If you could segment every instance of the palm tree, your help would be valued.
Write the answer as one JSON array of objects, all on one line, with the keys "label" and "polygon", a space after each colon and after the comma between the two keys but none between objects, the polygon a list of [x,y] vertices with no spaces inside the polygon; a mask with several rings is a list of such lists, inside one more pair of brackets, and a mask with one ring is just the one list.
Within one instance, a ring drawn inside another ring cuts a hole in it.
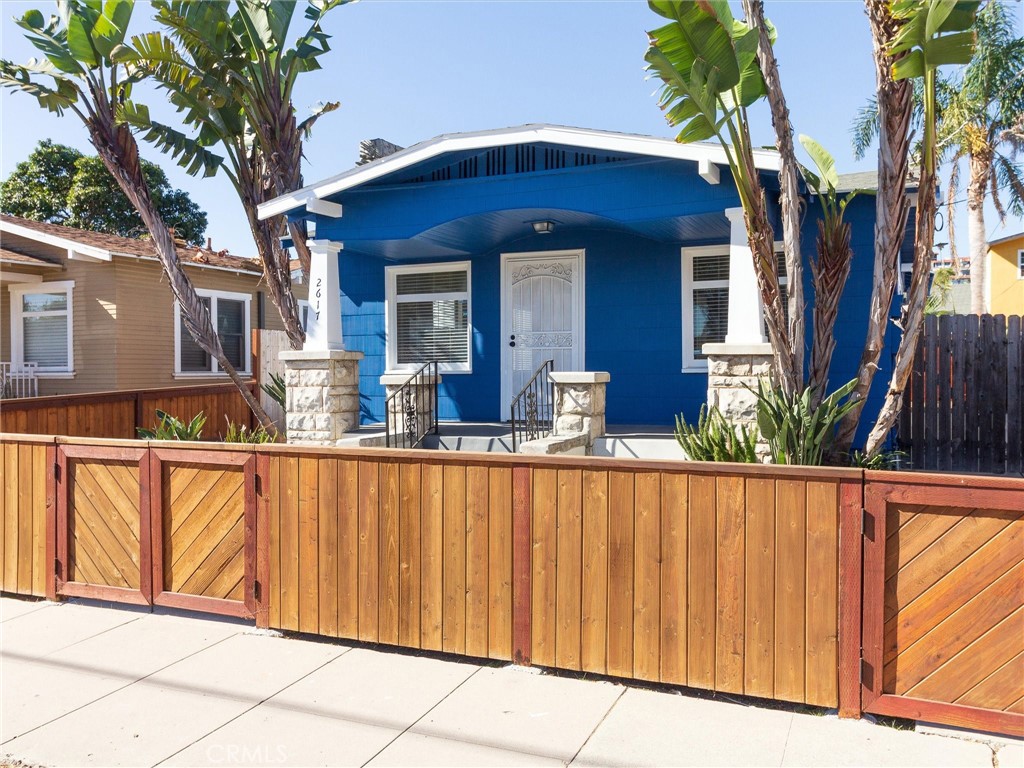
[{"label": "palm tree", "polygon": [[[298,305],[292,293],[288,251],[281,246],[280,237],[288,225],[305,274],[309,273],[309,254],[304,226],[287,224],[283,215],[260,221],[257,210],[260,203],[302,187],[301,163],[303,140],[320,116],[337,108],[337,103],[322,104],[300,123],[291,98],[299,75],[320,68],[317,59],[330,49],[320,24],[326,12],[350,0],[311,0],[305,13],[309,23],[289,47],[288,36],[298,3],[267,3],[256,0],[237,0],[233,11],[228,3],[156,0],[157,20],[170,33],[153,32],[137,36],[117,53],[117,60],[130,68],[134,76],[153,78],[166,92],[193,136],[153,120],[145,105],[127,101],[120,106],[119,116],[142,133],[144,138],[175,157],[190,174],[222,172],[228,177],[242,204],[262,262],[272,299],[280,312],[293,349],[301,347],[304,339]],[[210,151],[216,144],[223,153],[223,158]]]},{"label": "palm tree", "polygon": [[[947,151],[952,168],[948,192],[949,222],[953,221],[953,206],[959,191],[959,163],[966,159],[968,167],[967,202],[972,312],[979,315],[987,310],[986,284],[987,231],[984,210],[985,199],[989,194],[1001,220],[1005,219],[1006,207],[1017,216],[1024,214],[1024,171],[1017,162],[1017,155],[1024,147],[1024,38],[1016,36],[1014,18],[1003,1],[992,0],[978,13],[975,25],[977,44],[975,55],[960,76],[946,84],[949,95],[943,111],[939,142]],[[954,238],[951,230],[950,241],[955,256]],[[1002,192],[1006,189],[1007,205],[1003,203]]]},{"label": "palm tree", "polygon": [[[936,95],[939,119],[937,139],[940,160],[949,166],[947,204],[951,253],[956,256],[955,233],[953,229],[955,207],[961,191],[961,161],[966,160],[969,172],[967,188],[968,228],[973,313],[980,314],[986,311],[985,283],[986,279],[987,230],[984,214],[985,199],[990,196],[1001,219],[1005,219],[1006,209],[1018,216],[1024,214],[1024,173],[1016,157],[1024,147],[1024,38],[1016,37],[1015,22],[1004,0],[992,0],[978,12],[973,29],[976,35],[975,54],[961,73],[941,78],[936,83]],[[879,131],[877,100],[873,99],[861,110],[852,127],[854,149],[858,158],[862,157]],[[914,90],[914,128],[919,127],[922,119],[922,88]],[[1002,198],[1005,189],[1007,197],[1005,206]]]},{"label": "palm tree", "polygon": [[33,95],[41,106],[59,115],[68,110],[82,121],[103,164],[135,207],[149,232],[172,291],[180,306],[185,326],[200,347],[215,358],[237,387],[254,413],[266,427],[273,424],[225,354],[208,311],[182,267],[177,255],[174,238],[158,211],[145,178],[136,141],[129,127],[116,118],[118,107],[130,96],[132,80],[111,56],[123,44],[134,6],[133,0],[63,0],[57,3],[58,13],[47,20],[39,10],[30,10],[17,22],[25,31],[25,36],[46,58],[19,65],[0,59],[0,85]]}]

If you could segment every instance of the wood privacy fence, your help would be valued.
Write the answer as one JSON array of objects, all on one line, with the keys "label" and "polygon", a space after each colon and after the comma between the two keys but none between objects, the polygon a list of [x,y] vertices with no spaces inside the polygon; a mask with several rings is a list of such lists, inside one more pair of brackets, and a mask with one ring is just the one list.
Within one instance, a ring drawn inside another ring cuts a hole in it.
[{"label": "wood privacy fence", "polygon": [[1024,734],[1023,670],[1024,480],[873,473],[843,469],[385,450],[112,441],[8,436],[3,436],[1,589],[25,594],[74,595],[190,608],[254,618],[258,626],[825,706],[850,717],[867,710]]},{"label": "wood privacy fence", "polygon": [[907,454],[911,468],[1024,475],[1024,329],[1021,316],[983,315],[926,316],[924,330],[915,355],[914,368],[898,424],[898,447]]},{"label": "wood privacy fence", "polygon": [[[255,425],[254,416],[235,386],[229,383],[211,385],[40,397],[0,400],[0,431],[21,434],[51,434],[84,437],[132,439],[137,436],[136,428],[151,428],[157,421],[155,413],[157,409],[188,421],[201,411],[207,418],[204,434],[211,437],[224,433],[228,420],[251,427]],[[250,390],[256,394],[258,388],[256,382],[250,382]]]}]

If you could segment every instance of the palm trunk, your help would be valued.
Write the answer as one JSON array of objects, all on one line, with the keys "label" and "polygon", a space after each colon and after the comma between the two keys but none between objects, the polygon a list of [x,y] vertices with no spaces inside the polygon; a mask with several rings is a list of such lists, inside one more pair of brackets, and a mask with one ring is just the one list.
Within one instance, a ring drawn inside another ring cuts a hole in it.
[{"label": "palm trunk", "polygon": [[912,111],[912,86],[909,80],[894,81],[891,72],[893,61],[887,50],[900,25],[892,16],[887,0],[864,0],[873,38],[879,118],[878,186],[876,198],[874,273],[866,337],[857,373],[857,383],[849,398],[856,404],[845,416],[840,424],[835,445],[837,453],[848,453],[852,445],[885,342],[885,334],[899,270],[899,253],[905,234],[909,205],[906,195],[906,179],[908,167],[910,126]]},{"label": "palm trunk", "polygon": [[981,315],[988,311],[987,268],[987,241],[984,211],[987,185],[991,169],[991,156],[978,153],[969,155],[970,177],[967,192],[967,208],[970,261],[971,309],[972,314]]},{"label": "palm trunk", "polygon": [[813,390],[812,401],[816,408],[827,391],[829,372],[836,343],[834,333],[842,293],[849,275],[852,258],[851,243],[851,228],[848,222],[841,222],[839,226],[827,228],[824,220],[819,220],[819,232],[817,242],[818,258],[811,264],[815,298],[813,313],[813,342],[808,386]]},{"label": "palm trunk", "polygon": [[202,303],[178,259],[173,236],[157,211],[142,171],[137,144],[130,130],[125,126],[116,124],[107,102],[98,98],[97,105],[102,111],[87,125],[93,145],[105,166],[138,212],[148,230],[174,295],[180,305],[185,326],[200,347],[214,358],[235,385],[261,424],[272,430],[274,425],[247,384],[226,357],[206,306]]},{"label": "palm trunk", "polygon": [[[758,30],[759,38],[757,54],[764,81],[776,136],[776,145],[781,157],[780,184],[780,201],[784,251],[788,278],[788,336],[792,360],[792,375],[798,387],[803,388],[803,378],[805,331],[803,285],[803,268],[800,246],[800,205],[798,183],[798,164],[795,153],[792,126],[781,83],[777,62],[769,35],[762,0],[743,0],[743,7],[749,23]],[[777,269],[773,259],[773,268]]]}]

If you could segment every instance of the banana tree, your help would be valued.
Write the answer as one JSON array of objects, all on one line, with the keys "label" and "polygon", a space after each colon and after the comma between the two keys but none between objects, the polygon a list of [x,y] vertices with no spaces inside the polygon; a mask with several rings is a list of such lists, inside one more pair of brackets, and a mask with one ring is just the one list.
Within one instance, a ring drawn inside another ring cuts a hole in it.
[{"label": "banana tree", "polygon": [[262,423],[273,424],[226,356],[207,309],[198,296],[178,258],[173,235],[160,216],[143,173],[137,142],[130,128],[116,116],[118,106],[130,98],[134,81],[117,62],[114,54],[123,44],[134,6],[133,0],[62,0],[57,3],[57,14],[46,19],[39,10],[29,10],[17,22],[32,45],[45,57],[20,65],[0,59],[0,85],[32,95],[42,107],[59,115],[70,112],[82,122],[99,157],[138,212],[151,237],[172,292],[179,303],[184,324],[196,343],[216,360]]},{"label": "banana tree", "polygon": [[893,0],[891,10],[894,27],[892,36],[885,43],[887,53],[893,57],[891,68],[892,78],[897,81],[920,79],[923,87],[922,108],[922,127],[913,268],[909,287],[904,298],[898,323],[902,333],[884,402],[867,440],[865,451],[868,456],[878,454],[898,416],[924,318],[934,243],[934,221],[936,208],[937,122],[937,73],[940,66],[966,64],[971,60],[975,37],[971,30],[979,3],[975,0]]},{"label": "banana tree", "polygon": [[[776,381],[790,395],[803,389],[801,370],[804,350],[794,348],[783,303],[774,248],[774,232],[768,217],[766,198],[754,160],[746,109],[766,95],[766,87],[758,61],[760,30],[734,18],[726,0],[707,0],[697,3],[674,0],[648,0],[652,10],[669,21],[665,25],[648,33],[650,44],[645,57],[649,71],[663,82],[658,102],[671,126],[682,126],[676,141],[686,143],[714,138],[722,145],[744,210],[749,241],[765,309],[765,322],[773,352]],[[800,282],[794,274],[788,282],[791,287]]]},{"label": "banana tree", "polygon": [[[866,190],[853,190],[842,195],[838,192],[839,180],[834,158],[822,145],[805,135],[800,135],[799,140],[814,163],[816,171],[802,166],[803,177],[808,187],[818,196],[822,213],[818,220],[817,257],[810,263],[815,299],[813,309],[813,341],[808,386],[812,394],[812,405],[817,407],[826,390],[835,344],[834,330],[842,294],[849,276],[853,254],[851,246],[851,226],[844,218],[846,208],[853,199]],[[851,392],[855,383],[850,385]]]},{"label": "banana tree", "polygon": [[[234,187],[241,202],[262,261],[272,300],[280,311],[292,347],[300,348],[304,338],[298,306],[292,292],[288,253],[279,240],[287,225],[283,216],[260,221],[256,210],[262,202],[302,187],[301,162],[303,141],[319,117],[337,108],[337,103],[320,104],[305,121],[299,121],[291,98],[299,75],[321,68],[317,60],[330,49],[321,24],[326,13],[349,0],[311,0],[306,9],[307,26],[290,46],[288,39],[297,3],[238,0],[233,8],[227,3],[204,3],[158,0],[156,19],[166,31],[138,35],[115,55],[136,76],[152,78],[168,95],[190,133],[153,120],[146,105],[127,101],[120,106],[119,116],[193,175],[223,173]],[[304,226],[287,224],[304,272],[308,277],[309,257]]]}]

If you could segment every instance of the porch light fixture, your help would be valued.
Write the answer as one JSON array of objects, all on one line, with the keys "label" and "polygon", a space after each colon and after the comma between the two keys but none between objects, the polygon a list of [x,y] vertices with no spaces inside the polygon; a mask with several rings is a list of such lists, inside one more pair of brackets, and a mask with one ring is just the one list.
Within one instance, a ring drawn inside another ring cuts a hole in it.
[{"label": "porch light fixture", "polygon": [[554,221],[545,220],[541,221],[530,222],[536,234],[549,234],[553,232],[555,225]]}]

